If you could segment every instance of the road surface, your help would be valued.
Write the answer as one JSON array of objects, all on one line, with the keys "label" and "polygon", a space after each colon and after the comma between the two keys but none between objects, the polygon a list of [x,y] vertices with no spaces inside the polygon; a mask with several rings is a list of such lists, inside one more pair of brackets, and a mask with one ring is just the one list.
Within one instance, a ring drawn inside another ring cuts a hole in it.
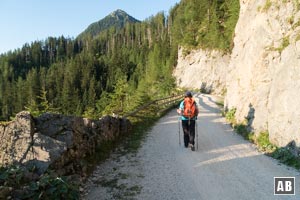
[{"label": "road surface", "polygon": [[[233,132],[231,127],[226,123],[212,97],[208,95],[196,95],[195,97],[200,107],[200,113],[197,122],[199,147],[195,152],[183,147],[183,138],[181,129],[181,146],[179,146],[179,123],[176,108],[170,112],[156,123],[143,142],[141,147],[137,153],[122,154],[116,152],[105,162],[97,167],[94,173],[87,182],[82,199],[119,199],[168,200],[253,200],[300,199],[300,172],[281,164],[275,160],[261,153],[250,143],[237,134]],[[274,177],[295,177],[295,195],[274,195]]]}]

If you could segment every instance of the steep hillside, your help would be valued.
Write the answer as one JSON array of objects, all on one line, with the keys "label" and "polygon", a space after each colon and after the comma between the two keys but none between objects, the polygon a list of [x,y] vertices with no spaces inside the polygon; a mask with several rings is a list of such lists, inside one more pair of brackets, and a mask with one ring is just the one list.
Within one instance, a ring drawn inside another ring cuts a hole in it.
[{"label": "steep hillside", "polygon": [[[183,86],[199,88],[199,84],[203,82],[211,83],[212,79],[208,74],[215,75],[215,68],[222,67],[217,71],[219,77],[225,74],[226,78],[221,87],[224,87],[227,92],[225,100],[225,107],[229,109],[236,108],[236,117],[239,122],[247,122],[249,127],[257,133],[268,130],[271,141],[280,146],[284,146],[291,142],[295,142],[296,146],[300,146],[300,136],[299,138],[300,127],[299,123],[300,119],[300,104],[297,97],[300,90],[300,18],[299,3],[295,1],[272,2],[267,0],[253,1],[246,1],[240,0],[240,10],[239,19],[235,30],[234,47],[231,54],[229,64],[225,69],[215,60],[222,60],[223,56],[206,56],[214,53],[200,53],[204,51],[199,49],[198,58],[185,57],[190,60],[198,60],[198,64],[194,63],[193,65],[197,65],[197,81]],[[185,73],[177,73],[176,78],[178,83],[187,80],[192,80],[192,75],[189,77],[184,77],[190,67],[185,63],[190,61],[178,58],[178,65],[176,71],[184,64],[186,68]]]},{"label": "steep hillside", "polygon": [[131,16],[124,11],[119,9],[118,9],[99,21],[95,22],[88,26],[88,28],[79,35],[78,38],[81,38],[89,35],[93,37],[97,35],[102,31],[111,28],[109,27],[122,28],[127,23],[133,23],[140,22],[140,21]]}]

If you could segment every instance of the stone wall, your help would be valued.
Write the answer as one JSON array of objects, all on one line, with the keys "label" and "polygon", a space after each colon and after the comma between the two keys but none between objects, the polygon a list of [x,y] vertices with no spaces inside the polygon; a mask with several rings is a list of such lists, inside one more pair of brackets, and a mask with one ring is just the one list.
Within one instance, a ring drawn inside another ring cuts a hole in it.
[{"label": "stone wall", "polygon": [[56,169],[59,174],[72,174],[79,171],[85,171],[80,163],[82,159],[92,155],[96,153],[96,148],[104,142],[116,140],[119,136],[128,134],[131,129],[131,125],[129,121],[125,119],[106,116],[98,120],[94,120],[77,117],[46,113],[34,119],[29,112],[24,111],[17,114],[15,120],[8,123],[0,125],[0,165],[16,163],[21,163],[25,165],[35,164],[38,168],[40,173],[44,172],[48,168]]}]

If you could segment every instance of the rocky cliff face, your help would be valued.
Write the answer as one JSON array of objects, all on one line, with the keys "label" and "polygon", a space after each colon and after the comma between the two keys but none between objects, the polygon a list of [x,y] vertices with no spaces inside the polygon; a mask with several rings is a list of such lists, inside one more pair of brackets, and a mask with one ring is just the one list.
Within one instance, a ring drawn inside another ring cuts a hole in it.
[{"label": "rocky cliff face", "polygon": [[226,71],[230,60],[230,55],[225,55],[221,52],[217,51],[195,50],[190,52],[188,55],[184,55],[184,49],[180,48],[178,56],[178,63],[176,68],[173,73],[176,78],[177,85],[184,88],[203,89],[208,92],[212,92],[216,93],[221,94],[225,92]]},{"label": "rocky cliff face", "polygon": [[15,121],[0,125],[0,136],[1,140],[0,147],[0,166],[5,164],[20,163],[24,165],[34,165],[38,167],[39,172],[42,173],[50,167],[55,170],[60,174],[86,173],[85,166],[81,165],[81,160],[96,153],[96,148],[103,144],[104,141],[112,141],[116,139],[121,135],[129,133],[131,126],[129,121],[121,118],[116,118],[108,116],[102,118],[98,120],[90,120],[90,119],[46,113],[37,118],[33,118],[29,112],[21,112],[16,115]]},{"label": "rocky cliff face", "polygon": [[277,2],[272,2],[267,6],[267,1],[262,0],[258,1],[241,1],[241,6],[240,15],[235,32],[236,33],[234,41],[235,46],[232,53],[226,79],[226,86],[227,90],[226,101],[227,108],[237,107],[236,117],[240,122],[244,120],[246,116],[252,116],[252,126],[256,132],[267,130],[269,131],[271,141],[280,146],[284,146],[294,140],[299,147],[300,143],[300,115],[298,111],[300,110],[300,103],[297,97],[300,91],[300,28],[299,23],[300,17],[300,13],[295,1]]},{"label": "rocky cliff face", "polygon": [[[235,31],[234,48],[230,57],[229,65],[225,66],[220,72],[206,70],[213,68],[205,63],[197,68],[200,75],[197,81],[210,81],[207,74],[219,73],[220,75],[225,73],[226,77],[224,82],[227,93],[225,97],[225,105],[228,109],[237,108],[236,117],[239,122],[243,122],[247,118],[249,124],[256,133],[268,130],[272,142],[280,146],[284,146],[293,141],[300,147],[300,111],[300,103],[297,98],[300,91],[300,18],[299,3],[296,1],[275,1],[260,0],[256,1],[240,0],[240,16]],[[179,67],[183,64],[185,68],[190,67],[179,58]],[[177,79],[180,86],[180,79],[187,79],[182,75],[177,75]],[[207,56],[199,56],[197,60],[206,60]],[[222,57],[216,58],[210,57],[209,60],[217,60]]]}]

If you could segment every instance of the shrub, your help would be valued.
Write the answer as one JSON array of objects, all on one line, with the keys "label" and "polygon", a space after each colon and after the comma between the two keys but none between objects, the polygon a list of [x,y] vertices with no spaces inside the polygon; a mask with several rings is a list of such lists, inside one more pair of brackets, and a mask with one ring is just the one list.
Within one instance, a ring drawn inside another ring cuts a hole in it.
[{"label": "shrub", "polygon": [[71,181],[67,181],[65,177],[58,177],[53,174],[47,173],[39,177],[37,175],[37,180],[31,180],[27,177],[29,172],[26,168],[16,165],[12,165],[8,166],[0,166],[0,185],[11,188],[13,189],[6,195],[13,197],[15,199],[44,199],[48,200],[63,199],[79,199],[79,193],[78,186],[74,184],[71,184]]},{"label": "shrub", "polygon": [[235,122],[235,118],[236,108],[234,108],[230,109],[227,113],[226,111],[225,116],[226,120],[227,120],[232,124],[236,123]]},{"label": "shrub", "polygon": [[256,142],[260,149],[261,150],[265,152],[273,152],[276,148],[269,140],[269,134],[266,130],[265,132],[261,132],[258,136],[255,141]]},{"label": "shrub", "polygon": [[49,200],[62,199],[68,199],[72,200],[79,199],[79,192],[78,187],[74,185],[67,182],[65,177],[54,177],[48,174],[44,174],[39,181],[30,183],[28,192],[25,197],[25,198],[32,199],[45,199]]},{"label": "shrub", "polygon": [[247,126],[243,124],[238,124],[234,126],[234,129],[237,133],[241,135],[246,139],[248,138],[247,135],[249,134],[247,130]]},{"label": "shrub", "polygon": [[292,154],[288,148],[276,148],[276,149],[271,155],[272,157],[279,160],[280,162],[296,168],[296,169],[300,169],[300,159]]}]

